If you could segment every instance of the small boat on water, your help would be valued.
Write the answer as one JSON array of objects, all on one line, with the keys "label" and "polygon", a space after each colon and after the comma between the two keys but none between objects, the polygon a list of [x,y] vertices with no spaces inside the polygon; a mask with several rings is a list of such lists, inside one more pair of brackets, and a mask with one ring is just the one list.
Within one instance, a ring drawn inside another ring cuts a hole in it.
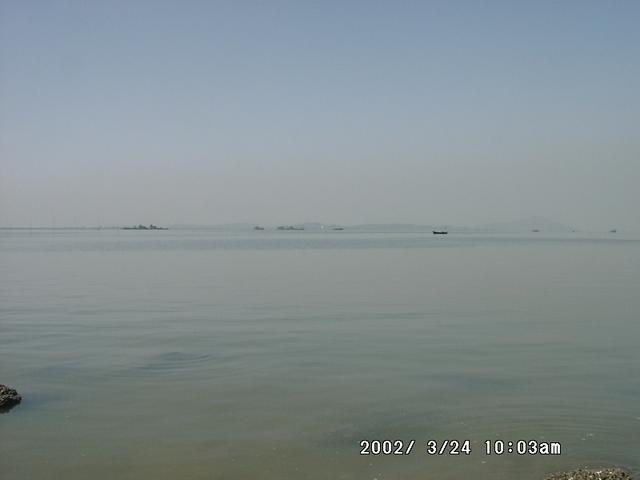
[{"label": "small boat on water", "polygon": [[264,230],[264,227],[259,226],[255,226],[253,229],[257,231],[261,231]]},{"label": "small boat on water", "polygon": [[342,227],[334,227],[333,230],[336,231],[341,231],[345,229]]},{"label": "small boat on water", "polygon": [[617,229],[612,229],[608,232],[613,233],[617,233]]},{"label": "small boat on water", "polygon": [[435,235],[447,235],[448,233],[448,231],[446,230],[433,230],[432,234],[433,233]]}]

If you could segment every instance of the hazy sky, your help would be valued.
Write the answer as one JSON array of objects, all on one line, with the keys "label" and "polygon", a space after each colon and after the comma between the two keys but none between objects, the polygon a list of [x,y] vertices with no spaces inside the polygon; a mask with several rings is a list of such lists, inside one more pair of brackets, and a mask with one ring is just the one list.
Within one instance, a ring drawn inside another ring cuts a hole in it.
[{"label": "hazy sky", "polygon": [[68,1],[0,0],[0,226],[256,222],[268,224],[314,221],[344,223],[392,222],[474,224],[540,214],[581,228],[640,227],[640,1],[468,1],[290,1]]}]

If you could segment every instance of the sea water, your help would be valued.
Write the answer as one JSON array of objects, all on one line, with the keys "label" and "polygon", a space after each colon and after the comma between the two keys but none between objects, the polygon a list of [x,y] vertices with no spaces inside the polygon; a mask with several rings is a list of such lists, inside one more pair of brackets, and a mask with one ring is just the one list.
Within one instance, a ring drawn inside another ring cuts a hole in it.
[{"label": "sea water", "polygon": [[[25,401],[0,417],[0,478],[23,479],[417,479],[541,479],[546,473],[586,465],[640,467],[640,239],[619,234],[509,235],[337,232],[231,232],[208,230],[129,231],[103,230],[0,230],[0,382],[18,389]],[[562,455],[485,454],[485,441],[559,442]],[[409,455],[361,455],[361,441],[416,441]],[[469,440],[471,454],[428,454],[428,441]]]}]

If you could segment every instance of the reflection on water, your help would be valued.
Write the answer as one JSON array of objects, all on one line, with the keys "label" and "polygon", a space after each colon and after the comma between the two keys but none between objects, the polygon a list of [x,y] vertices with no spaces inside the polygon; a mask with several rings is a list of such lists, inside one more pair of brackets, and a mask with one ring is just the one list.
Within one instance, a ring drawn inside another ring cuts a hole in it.
[{"label": "reflection on water", "polygon": [[180,370],[196,368],[199,363],[207,363],[212,357],[212,355],[204,353],[167,352],[155,355],[150,358],[148,362],[138,368],[145,371],[156,371],[163,373],[169,370]]},{"label": "reflection on water", "polygon": [[[632,239],[454,236],[439,238],[417,234],[275,234],[256,236],[204,231],[168,231],[141,238],[139,232],[104,231],[55,233],[0,232],[0,374],[0,381],[19,388],[25,401],[0,420],[11,441],[0,442],[0,477],[25,479],[64,478],[378,479],[540,479],[545,472],[582,465],[621,465],[638,469],[637,440],[640,436],[638,321],[640,281],[640,242]],[[487,456],[481,452],[484,439],[562,441],[561,457]],[[416,439],[420,447],[407,457],[359,456],[361,439]],[[471,439],[472,455],[429,457],[423,446],[431,439]]]}]

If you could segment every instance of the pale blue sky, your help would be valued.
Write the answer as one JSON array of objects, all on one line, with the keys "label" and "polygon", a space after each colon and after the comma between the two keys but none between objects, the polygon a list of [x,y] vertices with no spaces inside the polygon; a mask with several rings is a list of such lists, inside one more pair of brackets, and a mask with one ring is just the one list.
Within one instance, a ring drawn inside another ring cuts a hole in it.
[{"label": "pale blue sky", "polygon": [[383,222],[474,224],[539,214],[582,228],[640,228],[640,133],[640,1],[493,2],[396,2],[34,1],[0,0],[0,226],[10,225],[255,222],[268,224],[318,221],[342,223]]}]

